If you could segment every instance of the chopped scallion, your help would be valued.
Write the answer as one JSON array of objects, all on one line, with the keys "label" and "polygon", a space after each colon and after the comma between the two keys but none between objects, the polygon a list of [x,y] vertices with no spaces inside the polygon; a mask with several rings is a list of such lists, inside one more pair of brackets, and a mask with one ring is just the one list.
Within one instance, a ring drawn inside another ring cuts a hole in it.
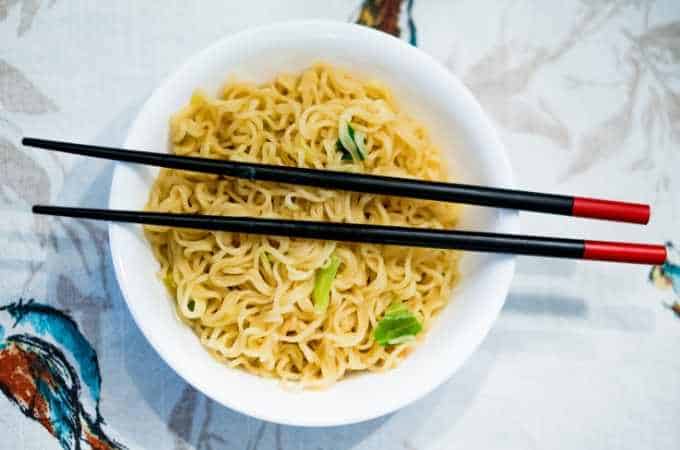
[{"label": "chopped scallion", "polygon": [[360,161],[365,160],[367,152],[365,145],[365,134],[360,132],[356,132],[348,122],[344,121],[340,121],[338,134],[339,134],[338,144],[336,142],[336,146],[343,154],[342,160],[349,160]]},{"label": "chopped scallion", "polygon": [[331,287],[336,275],[341,262],[341,261],[337,256],[332,255],[328,264],[317,271],[312,296],[313,301],[316,313],[320,314],[325,312],[328,307]]},{"label": "chopped scallion", "polygon": [[352,154],[344,147],[339,139],[338,139],[336,143],[336,150],[343,154],[342,155],[341,160],[344,161],[352,161],[353,159]]},{"label": "chopped scallion", "polygon": [[367,150],[365,141],[367,136],[362,132],[354,131],[351,127],[349,128],[353,131],[352,135],[359,155],[361,160],[365,160],[367,156]]},{"label": "chopped scallion", "polygon": [[375,340],[382,346],[395,345],[415,340],[416,335],[422,330],[422,325],[411,311],[402,302],[393,302],[387,309],[383,318],[379,321],[374,333]]}]

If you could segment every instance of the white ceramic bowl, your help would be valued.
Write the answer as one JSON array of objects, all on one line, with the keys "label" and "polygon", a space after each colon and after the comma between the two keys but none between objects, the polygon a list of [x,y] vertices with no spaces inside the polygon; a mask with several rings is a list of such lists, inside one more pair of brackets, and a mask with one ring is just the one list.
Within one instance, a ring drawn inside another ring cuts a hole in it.
[{"label": "white ceramic bowl", "polygon": [[[482,341],[503,305],[514,271],[514,258],[507,256],[466,253],[462,260],[462,281],[453,294],[452,302],[441,314],[423,344],[396,369],[379,374],[366,374],[341,381],[328,390],[295,392],[284,390],[276,381],[264,379],[225,366],[214,360],[202,347],[193,332],[177,319],[168,293],[156,277],[158,266],[139,226],[112,224],[109,229],[112,257],[120,287],[135,321],[151,344],[168,365],[200,391],[226,406],[248,415],[278,423],[305,426],[324,426],[354,423],[387,414],[427,394],[451,376]],[[489,120],[468,90],[440,64],[421,51],[384,33],[351,24],[323,21],[285,23],[257,28],[226,37],[193,57],[157,89],[143,107],[128,134],[124,147],[161,152],[168,152],[168,121],[170,114],[186,103],[196,87],[215,94],[230,74],[246,80],[265,81],[282,71],[298,71],[320,60],[341,66],[365,77],[374,77],[387,83],[408,112],[429,127],[434,140],[443,150],[459,181],[512,188],[511,169],[502,146]],[[110,208],[142,210],[157,169],[143,166],[119,164],[113,177],[110,202]],[[519,224],[516,212],[469,207],[464,209],[462,228],[498,232],[518,232]]]}]

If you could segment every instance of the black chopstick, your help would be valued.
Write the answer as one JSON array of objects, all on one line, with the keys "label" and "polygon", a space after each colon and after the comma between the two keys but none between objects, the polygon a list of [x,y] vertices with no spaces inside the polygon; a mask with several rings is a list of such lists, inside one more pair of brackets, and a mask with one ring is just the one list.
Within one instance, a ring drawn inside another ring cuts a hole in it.
[{"label": "black chopstick", "polygon": [[32,211],[37,214],[154,225],[267,235],[326,240],[463,250],[565,258],[587,259],[650,264],[662,264],[666,258],[665,246],[640,244],[580,240],[530,236],[400,227],[359,224],[335,223],[324,222],[183,214],[64,207],[36,205]]},{"label": "black chopstick", "polygon": [[650,206],[642,204],[489,187],[408,179],[334,171],[310,169],[183,156],[161,153],[137,151],[32,138],[22,139],[23,145],[62,152],[125,162],[143,164],[175,169],[209,173],[246,179],[286,183],[333,189],[443,201],[555,214],[645,224],[649,221]]}]

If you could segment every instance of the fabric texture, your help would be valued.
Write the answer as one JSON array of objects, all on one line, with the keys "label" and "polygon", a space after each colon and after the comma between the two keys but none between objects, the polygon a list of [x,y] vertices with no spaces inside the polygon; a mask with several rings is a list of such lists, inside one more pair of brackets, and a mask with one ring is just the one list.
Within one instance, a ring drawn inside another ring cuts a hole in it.
[{"label": "fabric texture", "polygon": [[[680,448],[680,259],[673,242],[680,246],[680,5],[676,0],[537,1],[360,0],[304,1],[133,1],[0,0],[0,388],[0,430],[18,430],[0,438],[0,449],[74,449],[78,448],[303,450],[380,449],[675,449]],[[428,396],[394,414],[358,425],[309,430],[264,423],[218,405],[189,386],[160,360],[136,327],[120,294],[112,268],[105,224],[31,216],[30,204],[41,203],[102,207],[107,204],[113,163],[22,148],[22,135],[121,146],[129,123],[156,85],[192,54],[225,35],[255,25],[300,18],[325,18],[359,22],[395,34],[439,59],[470,88],[496,124],[522,188],[652,203],[653,219],[646,227],[523,213],[523,233],[669,243],[670,263],[657,268],[560,260],[519,258],[516,278],[500,318],[480,348],[451,380]]]}]

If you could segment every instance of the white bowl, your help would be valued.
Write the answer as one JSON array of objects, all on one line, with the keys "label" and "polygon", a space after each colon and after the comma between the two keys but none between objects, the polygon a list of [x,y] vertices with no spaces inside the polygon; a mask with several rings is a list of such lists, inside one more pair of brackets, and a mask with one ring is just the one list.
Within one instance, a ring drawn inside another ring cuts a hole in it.
[{"label": "white bowl", "polygon": [[[379,374],[366,374],[341,381],[327,390],[294,392],[283,389],[278,382],[229,368],[213,359],[202,347],[193,332],[176,318],[171,299],[156,275],[158,266],[139,226],[111,224],[109,230],[112,256],[118,281],[132,315],[145,336],[166,363],[197,389],[222,404],[248,415],[277,423],[306,426],[324,426],[354,423],[390,413],[427,394],[451,376],[482,341],[503,305],[514,271],[514,258],[510,256],[466,253],[462,260],[462,281],[455,291],[451,302],[440,315],[425,341],[398,368]],[[442,149],[458,180],[486,185],[513,187],[511,169],[505,153],[488,119],[469,91],[439,63],[421,51],[389,35],[360,26],[331,21],[305,21],[284,23],[252,29],[225,38],[193,57],[157,89],[143,107],[130,130],[125,144],[126,148],[168,152],[168,120],[170,115],[188,102],[193,90],[199,87],[214,95],[230,74],[246,80],[265,81],[282,71],[298,71],[320,60],[341,66],[365,77],[374,77],[388,84],[404,108],[428,127],[434,140]],[[110,208],[140,210],[144,207],[156,169],[139,165],[119,164],[113,174]],[[517,212],[468,207],[463,210],[463,228],[506,233],[519,231]]]}]

